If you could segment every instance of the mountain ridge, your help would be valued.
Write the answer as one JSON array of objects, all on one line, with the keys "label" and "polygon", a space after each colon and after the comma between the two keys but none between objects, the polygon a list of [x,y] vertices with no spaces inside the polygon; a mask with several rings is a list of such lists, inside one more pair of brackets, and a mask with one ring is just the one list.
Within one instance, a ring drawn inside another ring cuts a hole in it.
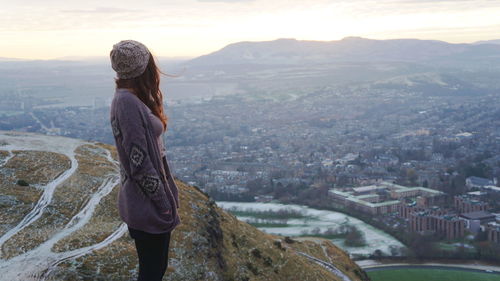
[{"label": "mountain ridge", "polygon": [[484,40],[475,42],[472,44],[500,44],[500,39],[495,39],[491,40]]},{"label": "mountain ridge", "polygon": [[268,41],[247,41],[232,43],[217,51],[195,58],[185,63],[189,66],[198,66],[232,64],[281,64],[320,63],[365,61],[418,62],[428,62],[437,58],[441,60],[460,60],[469,59],[472,55],[477,59],[485,59],[493,55],[500,59],[500,46],[489,44],[475,44],[459,43],[455,44],[437,40],[407,39],[396,39],[380,40],[357,37],[347,37],[341,40],[325,41],[300,40],[284,38]]},{"label": "mountain ridge", "polygon": [[[369,43],[414,43],[429,43],[439,45],[457,46],[467,47],[483,45],[496,45],[500,44],[500,39],[486,40],[477,41],[472,43],[451,43],[441,40],[410,38],[382,39],[373,39],[356,36],[348,36],[338,40],[301,40],[294,38],[278,38],[273,40],[255,41],[242,41],[230,43],[219,49],[209,53],[193,57],[194,56],[177,56],[173,57],[163,56],[158,56],[159,60],[176,61],[186,61],[190,63],[199,59],[234,48],[245,46],[272,45],[293,44],[298,45],[302,44],[307,46],[318,45],[358,43],[356,44]],[[101,62],[106,61],[107,56],[64,56],[51,59],[31,59],[4,57],[0,57],[0,62],[16,61],[20,61],[24,62],[29,61],[88,61]]]}]

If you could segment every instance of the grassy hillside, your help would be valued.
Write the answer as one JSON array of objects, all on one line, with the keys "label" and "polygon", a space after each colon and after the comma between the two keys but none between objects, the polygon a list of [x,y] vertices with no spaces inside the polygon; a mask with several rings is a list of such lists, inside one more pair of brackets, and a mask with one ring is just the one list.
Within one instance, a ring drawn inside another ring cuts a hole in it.
[{"label": "grassy hillside", "polygon": [[[37,276],[36,280],[132,280],[137,276],[138,266],[133,241],[126,232],[119,232],[124,226],[119,218],[116,202],[119,184],[116,149],[111,145],[83,141],[74,145],[70,152],[57,153],[26,148],[18,150],[0,148],[0,200],[0,218],[4,218],[0,224],[0,242],[3,234],[4,242],[0,244],[0,270],[8,269],[7,276],[17,276],[15,270],[31,271],[30,276]],[[244,222],[217,206],[215,202],[196,187],[177,181],[180,192],[180,210],[181,223],[172,233],[168,273],[164,280],[228,280],[309,280],[313,281],[352,280],[369,280],[368,276],[350,259],[346,253],[324,238],[296,239],[267,234]],[[66,176],[55,188],[49,202],[42,209],[42,214],[6,238],[5,233],[21,224],[21,220],[31,212],[33,207],[46,193],[47,185],[62,175]],[[38,261],[31,268],[25,261],[30,259]],[[103,243],[117,233],[124,233],[107,243]],[[20,178],[30,184],[26,186],[17,184]],[[100,200],[89,208],[92,198]],[[92,213],[86,218],[82,215],[84,210]],[[46,142],[52,143],[50,136],[44,136]],[[112,187],[105,192],[106,185]],[[70,174],[65,172],[74,169]],[[16,266],[22,269],[12,269]]]},{"label": "grassy hillside", "polygon": [[[164,280],[316,280],[341,280],[325,268],[298,253],[300,251],[335,265],[353,280],[368,280],[363,271],[350,259],[346,253],[325,239],[312,238],[311,241],[297,241],[280,236],[267,234],[244,222],[240,221],[234,216],[220,208],[203,192],[180,181],[176,181],[180,190],[180,215],[182,222],[172,233],[168,275]],[[78,278],[77,275],[83,273],[88,276],[92,275],[101,267],[101,277],[119,280],[120,276],[135,275],[137,270],[135,259],[135,249],[129,236],[125,235],[107,247],[71,262],[63,263],[63,268],[54,277],[67,275],[70,271],[76,273],[70,278]],[[115,189],[106,200],[106,206],[110,206],[106,213],[115,219],[118,215],[113,202],[119,189]],[[114,151],[114,147],[100,144],[107,149]]]}]

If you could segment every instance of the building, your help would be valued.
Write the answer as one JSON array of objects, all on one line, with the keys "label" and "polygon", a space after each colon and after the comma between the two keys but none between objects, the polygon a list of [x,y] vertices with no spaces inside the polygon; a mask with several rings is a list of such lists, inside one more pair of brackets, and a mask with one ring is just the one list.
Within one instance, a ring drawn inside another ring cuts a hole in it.
[{"label": "building", "polygon": [[367,186],[357,187],[352,188],[353,192],[354,190],[355,195],[361,195],[368,194],[379,191],[386,190],[387,188],[383,186],[371,185]]},{"label": "building", "polygon": [[390,194],[393,199],[399,199],[404,198],[421,196],[424,197],[431,197],[443,195],[443,193],[439,191],[427,188],[421,187],[405,187],[403,188],[395,189],[390,191]]},{"label": "building", "polygon": [[417,232],[422,234],[429,233],[436,233],[444,235],[446,239],[451,240],[463,237],[465,234],[465,220],[455,215],[449,214],[434,214],[430,211],[426,210],[412,213],[409,216],[409,229],[413,232]]},{"label": "building", "polygon": [[[407,187],[384,181],[383,182],[372,185],[350,188],[345,188],[341,190],[335,189],[330,189],[329,193],[333,201],[347,208],[351,208],[363,212],[371,214],[383,214],[395,212],[404,212],[401,201],[409,197],[416,197],[429,198],[441,196],[443,193],[439,191],[421,187]],[[420,202],[428,203],[428,201],[424,199],[416,199]]]},{"label": "building", "polygon": [[481,211],[486,211],[488,208],[488,204],[477,199],[470,195],[459,195],[454,197],[454,206],[458,213],[467,213]]},{"label": "building", "polygon": [[352,209],[366,213],[373,214],[384,214],[397,211],[400,201],[395,200],[389,201],[378,202],[379,196],[375,194],[368,194],[356,196],[349,192],[344,192],[331,189],[329,191],[330,195],[334,202],[348,208]]},{"label": "building", "polygon": [[496,220],[496,216],[493,214],[483,211],[474,211],[476,212],[463,213],[459,216],[462,218],[466,221],[466,228],[473,233],[476,234],[478,233],[481,226],[486,224],[490,222],[494,222]]},{"label": "building", "polygon": [[491,185],[489,186],[485,186],[481,188],[484,190],[494,192],[500,192],[500,187],[496,187],[496,186]]},{"label": "building", "polygon": [[376,203],[380,202],[380,196],[377,194],[367,194],[363,195],[357,196],[357,198],[370,203]]},{"label": "building", "polygon": [[466,193],[470,198],[475,199],[480,199],[485,197],[489,194],[487,192],[483,191],[471,191]]},{"label": "building", "polygon": [[419,212],[414,212],[409,215],[409,227],[410,231],[415,232],[423,233],[428,232],[434,232],[435,230],[435,218],[431,216],[428,212],[424,211],[417,211]]},{"label": "building", "polygon": [[460,238],[465,235],[465,220],[455,215],[444,215],[442,216],[436,216],[436,232],[443,234],[449,240]]},{"label": "building", "polygon": [[496,216],[495,215],[485,211],[476,211],[474,212],[464,213],[459,216],[467,220],[478,220],[481,224],[485,224],[490,222],[494,222],[496,220]]},{"label": "building", "polygon": [[398,215],[403,218],[408,219],[410,219],[410,215],[413,213],[421,211],[424,211],[424,209],[418,207],[416,202],[414,201],[409,203],[401,202],[400,205],[398,207]]},{"label": "building", "polygon": [[500,223],[496,222],[490,222],[492,223],[488,223],[485,229],[486,229],[487,235],[487,240],[492,243],[499,244],[500,244]]},{"label": "building", "polygon": [[486,186],[495,186],[496,184],[496,179],[494,180],[490,180],[486,178],[479,177],[473,176],[471,176],[466,178],[466,185],[469,189],[474,188],[482,188]]}]

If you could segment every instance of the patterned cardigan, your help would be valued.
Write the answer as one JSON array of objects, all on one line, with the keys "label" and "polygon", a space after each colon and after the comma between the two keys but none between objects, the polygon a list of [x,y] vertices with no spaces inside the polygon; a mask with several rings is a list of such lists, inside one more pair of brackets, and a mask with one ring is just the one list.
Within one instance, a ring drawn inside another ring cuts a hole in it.
[{"label": "patterned cardigan", "polygon": [[166,157],[161,155],[158,144],[153,132],[151,121],[148,115],[147,106],[136,96],[131,92],[122,88],[117,88],[111,104],[110,115],[110,121],[119,159],[121,184],[118,197],[118,207],[121,218],[129,227],[154,234],[172,231],[181,221],[177,209],[179,208],[178,189],[172,177]]}]

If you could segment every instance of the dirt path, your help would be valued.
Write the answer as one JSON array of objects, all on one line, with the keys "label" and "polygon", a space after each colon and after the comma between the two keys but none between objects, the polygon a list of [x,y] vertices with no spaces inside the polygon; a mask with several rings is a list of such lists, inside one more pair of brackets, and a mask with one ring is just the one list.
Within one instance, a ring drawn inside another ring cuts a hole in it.
[{"label": "dirt path", "polygon": [[[104,177],[103,182],[77,214],[73,216],[63,229],[35,248],[17,256],[7,259],[0,259],[0,280],[15,281],[46,280],[53,269],[62,262],[85,255],[108,245],[125,234],[127,230],[126,225],[122,224],[109,236],[93,245],[65,252],[53,252],[52,247],[59,241],[69,236],[89,222],[93,215],[94,211],[102,199],[110,193],[119,183],[118,162],[113,159],[109,150],[101,148],[104,157],[115,167],[114,171]],[[0,146],[0,149],[8,151],[17,150],[39,150],[50,151],[65,154],[71,161],[71,167],[45,186],[43,194],[33,208],[23,219],[0,238],[0,246],[19,232],[39,219],[46,210],[52,199],[55,189],[75,173],[78,167],[78,162],[73,152],[81,145],[93,143],[62,137],[37,135],[19,132],[0,131],[0,139],[8,143],[4,146]],[[7,158],[3,164],[11,158]]]}]

